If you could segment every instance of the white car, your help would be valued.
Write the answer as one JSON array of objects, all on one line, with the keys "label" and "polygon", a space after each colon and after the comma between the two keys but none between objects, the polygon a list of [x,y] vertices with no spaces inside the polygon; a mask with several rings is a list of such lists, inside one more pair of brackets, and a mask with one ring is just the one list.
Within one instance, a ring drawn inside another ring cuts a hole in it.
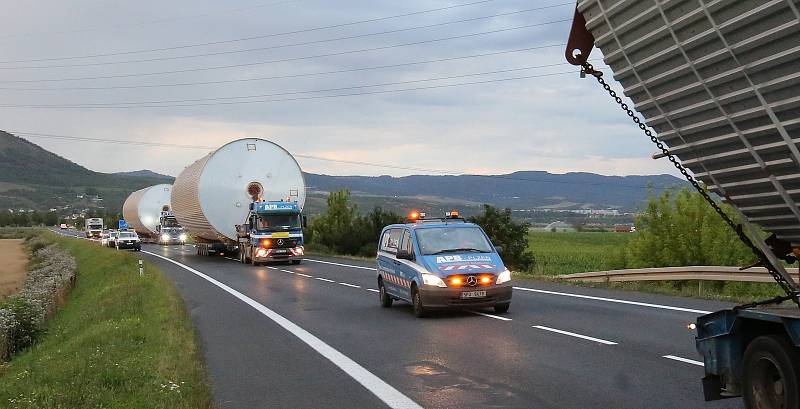
[{"label": "white car", "polygon": [[141,242],[136,232],[132,231],[120,231],[117,236],[115,242],[116,248],[117,250],[124,249],[131,249],[135,251],[141,251]]}]

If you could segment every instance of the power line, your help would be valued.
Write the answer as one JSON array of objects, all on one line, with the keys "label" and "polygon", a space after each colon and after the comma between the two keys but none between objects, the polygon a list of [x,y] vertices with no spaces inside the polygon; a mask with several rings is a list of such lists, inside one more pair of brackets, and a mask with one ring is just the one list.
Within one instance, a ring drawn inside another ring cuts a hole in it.
[{"label": "power line", "polygon": [[[53,61],[64,60],[93,58],[134,54],[166,51],[240,42],[258,39],[297,34],[343,27],[400,18],[430,13],[492,2],[496,0],[480,0],[471,2],[395,15],[354,21],[331,25],[274,33],[209,42],[188,44],[166,47],[115,52],[76,56],[45,58],[21,60],[12,60],[0,61],[0,64],[11,63]],[[561,6],[570,4],[572,3],[565,3],[554,6]]]},{"label": "power line", "polygon": [[[433,173],[448,176],[469,176],[494,179],[498,179],[545,183],[581,185],[600,185],[610,183],[564,181],[524,178],[507,175],[487,175],[471,174],[467,172],[450,171],[438,169],[416,167],[360,161],[338,159],[306,154],[291,154],[297,158],[373,167],[389,169]],[[145,146],[213,150],[218,147],[195,145],[170,144],[153,142],[81,137],[43,133],[9,130],[11,134],[37,138],[71,140],[85,142],[93,142],[117,144],[127,144]],[[623,188],[646,189],[673,189],[680,186],[618,185],[614,185]]]},{"label": "power line", "polygon": [[[549,64],[514,68],[482,72],[412,80],[399,81],[343,87],[311,90],[270,93],[264,94],[244,95],[225,97],[219,97],[175,100],[144,101],[120,102],[92,103],[76,104],[83,107],[106,106],[131,106],[158,104],[157,105],[197,102],[220,101],[259,98],[330,92],[369,88],[397,85],[403,85],[424,82],[437,81],[478,76],[489,75],[512,72],[569,65],[568,63],[556,63],[554,64]],[[55,104],[53,105],[35,105],[40,108],[51,107],[61,107],[62,105]]]},{"label": "power line", "polygon": [[281,0],[267,3],[222,10],[206,13],[184,16],[169,18],[165,18],[122,24],[117,24],[113,26],[103,26],[87,27],[76,29],[50,32],[28,33],[22,33],[0,36],[0,39],[23,37],[53,35],[57,35],[82,32],[88,32],[102,30],[110,28],[114,29],[122,27],[136,27],[153,24],[158,24],[210,16],[217,16],[221,14],[226,14],[266,7],[279,5],[296,2],[301,0]]},{"label": "power line", "polygon": [[436,85],[398,89],[338,94],[275,99],[269,99],[242,101],[228,101],[201,103],[181,104],[151,105],[15,105],[11,104],[5,105],[0,105],[0,108],[33,108],[37,109],[41,108],[50,109],[115,109],[148,108],[187,107],[191,107],[246,104],[293,101],[323,99],[353,96],[383,94],[424,90],[453,87],[504,82],[569,74],[575,74],[574,71],[554,73],[523,76],[461,83]]},{"label": "power line", "polygon": [[506,28],[487,31],[447,37],[381,46],[314,55],[246,63],[207,67],[192,68],[177,70],[154,72],[121,74],[100,76],[23,80],[2,80],[0,83],[27,83],[50,82],[106,79],[123,78],[194,72],[270,64],[314,59],[390,49],[395,48],[453,40],[518,30],[571,21],[571,19],[562,19],[553,21]]},{"label": "power line", "polygon": [[248,53],[252,52],[311,45],[390,34],[431,28],[501,17],[526,13],[552,7],[552,6],[512,11],[490,15],[417,26],[383,31],[310,41],[276,45],[246,49],[214,52],[179,56],[161,57],[133,60],[111,61],[73,64],[29,66],[0,66],[0,70],[45,69],[116,65],[147,62],[155,62],[235,54]]},{"label": "power line", "polygon": [[243,82],[296,78],[355,72],[426,64],[492,56],[536,50],[555,47],[562,47],[567,44],[556,44],[539,46],[497,51],[487,53],[475,54],[464,56],[449,57],[429,60],[374,66],[328,71],[271,76],[223,80],[209,81],[156,84],[143,84],[95,87],[97,86],[34,88],[10,87],[0,87],[0,90],[23,91],[49,91],[72,90],[104,90],[150,88],[175,87],[201,85],[208,85]]}]

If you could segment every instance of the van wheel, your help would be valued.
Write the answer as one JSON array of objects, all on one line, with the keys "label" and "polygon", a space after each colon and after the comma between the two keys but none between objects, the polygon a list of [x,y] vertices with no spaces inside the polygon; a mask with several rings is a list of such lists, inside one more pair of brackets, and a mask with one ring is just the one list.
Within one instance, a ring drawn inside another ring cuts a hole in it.
[{"label": "van wheel", "polygon": [[422,318],[427,316],[427,312],[423,304],[421,299],[421,295],[416,286],[412,286],[412,302],[413,312],[416,317]]},{"label": "van wheel", "polygon": [[383,282],[382,278],[379,278],[379,284],[378,282],[379,290],[379,297],[380,303],[382,307],[387,308],[391,307],[393,303],[392,297],[387,294]]},{"label": "van wheel", "polygon": [[800,398],[798,376],[796,369],[800,359],[797,348],[791,344],[785,336],[768,335],[758,337],[751,342],[744,353],[743,364],[744,373],[743,380],[743,396],[746,408],[758,409],[797,408],[800,404]]},{"label": "van wheel", "polygon": [[501,303],[503,304],[498,304],[494,306],[494,311],[497,313],[507,313],[510,307],[510,303]]}]

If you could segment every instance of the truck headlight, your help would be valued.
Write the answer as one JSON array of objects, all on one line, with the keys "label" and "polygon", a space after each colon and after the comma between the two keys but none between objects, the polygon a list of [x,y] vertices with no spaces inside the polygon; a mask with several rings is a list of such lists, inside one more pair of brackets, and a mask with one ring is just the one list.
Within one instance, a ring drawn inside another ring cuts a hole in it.
[{"label": "truck headlight", "polygon": [[507,282],[511,280],[511,275],[510,270],[506,269],[498,275],[496,282],[496,284],[501,284]]},{"label": "truck headlight", "polygon": [[443,288],[447,287],[443,280],[439,277],[435,275],[431,274],[423,273],[422,275],[423,283],[426,285],[434,286]]},{"label": "truck headlight", "polygon": [[186,241],[187,239],[187,235],[182,233],[182,234],[179,235],[179,240],[182,241]]},{"label": "truck headlight", "polygon": [[162,241],[166,242],[170,240],[170,236],[167,234],[162,234],[161,239]]}]

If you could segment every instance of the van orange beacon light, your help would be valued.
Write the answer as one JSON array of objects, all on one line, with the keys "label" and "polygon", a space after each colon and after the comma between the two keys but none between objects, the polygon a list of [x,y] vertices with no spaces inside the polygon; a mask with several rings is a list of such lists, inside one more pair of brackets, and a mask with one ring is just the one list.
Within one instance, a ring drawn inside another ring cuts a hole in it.
[{"label": "van orange beacon light", "polygon": [[447,215],[448,217],[453,218],[458,218],[460,215],[458,211],[454,210],[451,210]]},{"label": "van orange beacon light", "polygon": [[418,211],[411,211],[408,216],[409,219],[412,220],[418,220],[420,217],[420,215]]}]

